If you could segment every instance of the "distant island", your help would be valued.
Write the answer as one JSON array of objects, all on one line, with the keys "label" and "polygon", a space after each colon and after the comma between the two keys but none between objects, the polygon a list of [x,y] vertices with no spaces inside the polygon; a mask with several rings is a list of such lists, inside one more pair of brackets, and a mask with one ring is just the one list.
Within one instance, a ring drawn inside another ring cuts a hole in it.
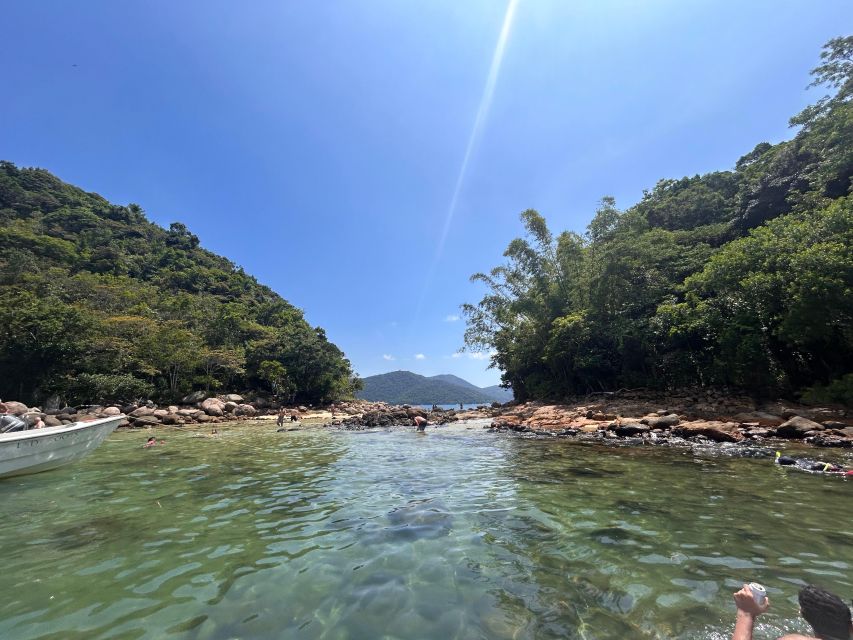
[{"label": "distant island", "polygon": [[367,377],[362,380],[363,389],[357,393],[357,398],[372,401],[382,401],[394,404],[489,404],[493,402],[505,403],[513,399],[512,391],[496,385],[482,388],[454,375],[444,374],[427,377],[401,370]]}]

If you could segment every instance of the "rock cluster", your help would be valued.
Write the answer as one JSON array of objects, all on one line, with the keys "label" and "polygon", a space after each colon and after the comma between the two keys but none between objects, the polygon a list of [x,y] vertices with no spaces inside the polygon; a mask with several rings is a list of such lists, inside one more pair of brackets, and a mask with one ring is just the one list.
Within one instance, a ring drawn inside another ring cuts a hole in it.
[{"label": "rock cluster", "polygon": [[[133,404],[122,406],[98,406],[68,407],[43,410],[38,407],[29,408],[21,402],[8,401],[4,403],[10,413],[24,417],[33,426],[39,416],[47,427],[61,426],[66,424],[124,414],[128,417],[120,426],[141,427],[164,425],[177,426],[187,424],[198,424],[240,420],[258,417],[265,414],[277,412],[278,407],[274,407],[262,397],[247,403],[241,395],[233,394],[217,397],[209,397],[202,392],[195,392],[183,398],[180,405],[159,406],[150,401],[140,404]],[[285,408],[290,413],[298,415],[308,410],[304,407]]]},{"label": "rock cluster", "polygon": [[413,407],[409,405],[389,405],[385,403],[359,404],[354,402],[353,410],[359,410],[341,421],[340,425],[347,429],[354,430],[381,427],[406,426],[411,427],[416,416],[424,417],[430,425],[438,425],[461,420],[486,417],[492,413],[488,408],[478,411],[468,411],[444,410],[439,408],[429,411],[419,407]]},{"label": "rock cluster", "polygon": [[696,440],[734,443],[771,437],[802,440],[815,445],[853,448],[853,418],[842,408],[817,408],[778,402],[760,405],[746,397],[717,395],[712,392],[655,397],[645,397],[638,394],[604,394],[596,399],[570,404],[549,404],[533,402],[504,408],[491,424],[490,429],[559,435],[593,434],[602,438],[641,438],[664,442],[674,437]]}]

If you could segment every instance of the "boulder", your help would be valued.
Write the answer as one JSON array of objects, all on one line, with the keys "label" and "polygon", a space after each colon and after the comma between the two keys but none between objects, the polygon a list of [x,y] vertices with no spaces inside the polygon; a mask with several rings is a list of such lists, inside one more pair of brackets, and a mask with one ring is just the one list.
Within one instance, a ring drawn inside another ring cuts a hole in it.
[{"label": "boulder", "polygon": [[742,412],[733,416],[732,420],[742,423],[756,423],[761,427],[775,427],[780,425],[785,421],[780,416],[765,412],[759,411],[754,411],[752,412]]},{"label": "boulder", "polygon": [[212,405],[203,409],[204,413],[208,416],[221,417],[224,413],[223,409],[220,406]]},{"label": "boulder", "polygon": [[179,407],[175,405],[168,405],[167,409],[169,413],[176,413],[179,411]]},{"label": "boulder", "polygon": [[223,411],[227,413],[234,413],[239,405],[235,402],[231,401],[226,401],[223,407]]},{"label": "boulder", "polygon": [[806,434],[812,431],[822,431],[826,428],[821,424],[800,416],[794,416],[779,426],[776,430],[776,435],[780,437],[800,439],[804,438]]},{"label": "boulder", "polygon": [[212,398],[208,398],[202,401],[200,405],[201,409],[206,411],[209,408],[216,407],[222,410],[226,402],[219,398],[214,397]]},{"label": "boulder", "polygon": [[151,412],[151,415],[161,418],[165,417],[165,416],[169,415],[169,411],[164,409],[156,409]]},{"label": "boulder", "polygon": [[270,406],[270,404],[268,400],[262,397],[258,397],[250,403],[253,406],[257,409],[262,409],[266,408]]},{"label": "boulder", "polygon": [[256,413],[256,408],[249,404],[238,404],[234,411],[235,415],[242,416],[254,416]]},{"label": "boulder", "polygon": [[28,407],[24,404],[20,402],[14,401],[6,401],[5,403],[8,413],[12,415],[19,416],[24,415],[28,411]]},{"label": "boulder", "polygon": [[134,417],[142,417],[154,415],[155,410],[146,406],[142,406],[135,409],[129,413],[129,416]]},{"label": "boulder", "polygon": [[648,417],[641,420],[641,422],[653,428],[668,428],[676,426],[680,423],[680,418],[674,414],[670,414],[658,417]]},{"label": "boulder", "polygon": [[44,418],[44,422],[47,427],[53,427],[62,426],[63,422],[55,416],[48,415],[48,416]]},{"label": "boulder", "polygon": [[647,425],[636,423],[626,423],[615,426],[614,432],[621,437],[628,437],[643,434],[650,432],[651,428]]},{"label": "boulder", "polygon": [[102,412],[103,415],[108,416],[114,416],[119,415],[122,413],[120,409],[114,406],[110,406],[105,408]]},{"label": "boulder", "polygon": [[204,413],[197,409],[179,409],[176,413],[181,416],[188,417],[194,417],[199,414]]},{"label": "boulder", "polygon": [[243,403],[243,396],[236,394],[228,394],[222,397],[227,402],[232,402],[236,404],[240,404]]},{"label": "boulder", "polygon": [[740,432],[738,423],[732,422],[706,421],[699,420],[680,424],[672,428],[672,432],[676,435],[686,438],[692,438],[700,436],[711,440],[715,442],[739,442],[744,439],[744,435]]},{"label": "boulder", "polygon": [[208,395],[203,391],[196,391],[187,395],[182,398],[182,404],[195,404],[204,401]]},{"label": "boulder", "polygon": [[199,414],[195,416],[195,420],[200,423],[204,423],[212,421],[213,419],[211,416],[203,412],[200,412]]},{"label": "boulder", "polygon": [[135,410],[138,408],[138,404],[130,404],[123,406],[121,409],[122,413],[129,415]]},{"label": "boulder", "polygon": [[167,425],[178,425],[182,424],[181,417],[176,414],[170,413],[162,417],[162,424]]}]

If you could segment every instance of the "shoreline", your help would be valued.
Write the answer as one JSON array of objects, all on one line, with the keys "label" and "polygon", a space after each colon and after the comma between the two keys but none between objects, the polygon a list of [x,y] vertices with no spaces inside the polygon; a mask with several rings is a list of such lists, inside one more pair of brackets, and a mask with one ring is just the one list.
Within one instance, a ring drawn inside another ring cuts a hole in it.
[{"label": "shoreline", "polygon": [[490,420],[485,429],[535,436],[576,438],[586,441],[660,445],[672,442],[729,444],[757,444],[790,441],[817,447],[853,449],[853,410],[837,406],[811,407],[782,400],[759,403],[746,396],[711,390],[685,390],[668,394],[657,394],[641,391],[627,391],[597,394],[560,403],[537,401],[517,404],[482,406],[472,409],[425,409],[419,406],[357,400],[345,401],[318,407],[300,405],[280,406],[260,397],[250,401],[238,394],[211,396],[198,392],[185,397],[180,404],[159,406],[150,401],[141,404],[57,408],[46,410],[12,401],[5,402],[11,415],[24,416],[32,422],[39,416],[47,427],[121,414],[128,416],[120,428],[173,427],[213,425],[227,422],[276,421],[279,408],[285,411],[284,429],[299,427],[304,424],[358,430],[380,427],[411,427],[416,416],[424,417],[431,426],[471,420]]}]

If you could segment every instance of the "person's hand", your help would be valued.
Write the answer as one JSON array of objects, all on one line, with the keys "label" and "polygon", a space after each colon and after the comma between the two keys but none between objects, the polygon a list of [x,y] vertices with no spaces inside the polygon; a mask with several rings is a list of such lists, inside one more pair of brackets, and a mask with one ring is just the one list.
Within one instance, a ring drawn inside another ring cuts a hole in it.
[{"label": "person's hand", "polygon": [[733,594],[734,600],[739,613],[743,612],[755,617],[766,612],[770,606],[769,598],[765,598],[763,604],[759,605],[755,600],[752,592],[749,586],[744,584],[743,588]]}]

